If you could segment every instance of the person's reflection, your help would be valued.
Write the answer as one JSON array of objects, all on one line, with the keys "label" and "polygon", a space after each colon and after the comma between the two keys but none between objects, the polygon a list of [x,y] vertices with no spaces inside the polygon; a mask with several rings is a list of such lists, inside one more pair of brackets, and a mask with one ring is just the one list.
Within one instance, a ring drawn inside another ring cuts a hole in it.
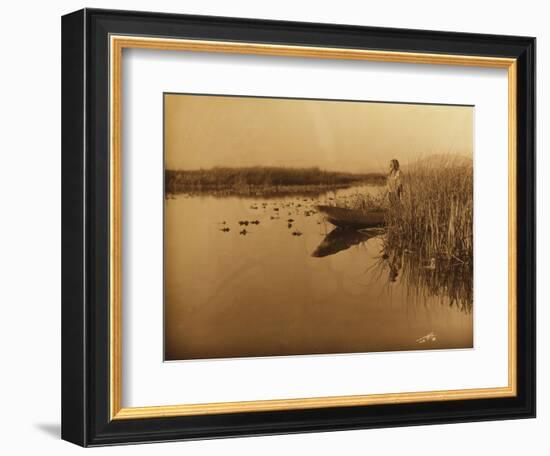
[{"label": "person's reflection", "polygon": [[383,258],[387,260],[389,271],[389,278],[390,282],[396,282],[403,264],[402,254],[396,250],[393,250],[389,252],[386,250],[384,253]]}]

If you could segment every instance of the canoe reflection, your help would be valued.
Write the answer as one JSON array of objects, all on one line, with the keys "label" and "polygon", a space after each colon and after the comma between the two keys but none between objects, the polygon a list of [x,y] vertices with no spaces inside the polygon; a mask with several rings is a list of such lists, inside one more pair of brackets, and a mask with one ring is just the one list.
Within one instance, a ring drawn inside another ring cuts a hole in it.
[{"label": "canoe reflection", "polygon": [[336,228],[329,232],[312,254],[311,256],[319,258],[335,254],[339,252],[347,249],[355,245],[362,243],[379,234],[378,232],[371,232],[359,231],[352,229],[340,228]]}]

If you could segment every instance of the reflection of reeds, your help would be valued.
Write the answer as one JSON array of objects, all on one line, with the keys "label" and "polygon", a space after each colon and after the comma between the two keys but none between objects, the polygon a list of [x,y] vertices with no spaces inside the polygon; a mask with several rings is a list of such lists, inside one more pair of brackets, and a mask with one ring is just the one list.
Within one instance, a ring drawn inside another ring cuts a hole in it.
[{"label": "reflection of reeds", "polygon": [[278,193],[312,193],[326,191],[330,189],[346,187],[360,182],[383,183],[384,177],[377,173],[365,174],[358,174],[326,171],[318,168],[253,167],[232,168],[224,167],[217,167],[209,169],[189,170],[166,170],[165,177],[166,190],[167,194],[188,193],[207,193],[222,194],[255,195]]},{"label": "reflection of reeds", "polygon": [[410,301],[424,303],[431,297],[438,298],[440,302],[445,303],[461,311],[471,313],[473,305],[473,268],[471,263],[467,264],[451,259],[440,259],[434,264],[429,264],[416,254],[404,249],[390,250],[387,246],[376,264],[380,274],[387,272],[389,282],[401,281],[399,282],[406,287],[407,294]]}]

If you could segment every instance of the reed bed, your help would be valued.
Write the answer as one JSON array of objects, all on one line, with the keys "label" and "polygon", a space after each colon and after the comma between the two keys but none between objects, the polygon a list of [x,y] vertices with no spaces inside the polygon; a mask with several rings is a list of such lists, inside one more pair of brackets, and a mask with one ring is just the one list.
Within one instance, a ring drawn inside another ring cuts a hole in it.
[{"label": "reed bed", "polygon": [[444,257],[465,264],[471,264],[473,257],[473,168],[471,163],[455,163],[451,161],[436,166],[422,165],[411,167],[402,172],[403,192],[400,203],[389,204],[387,195],[370,195],[355,198],[353,205],[356,209],[371,210],[386,210],[386,244],[393,249],[406,249],[417,254],[422,258],[427,259]]},{"label": "reed bed", "polygon": [[473,256],[473,169],[471,165],[463,165],[457,166],[450,163],[447,165],[434,167],[424,166],[411,169],[403,176],[404,191],[400,203],[389,205],[386,213],[387,233],[387,242],[391,245],[416,250],[423,258],[443,256],[457,260],[463,263],[471,263]]}]

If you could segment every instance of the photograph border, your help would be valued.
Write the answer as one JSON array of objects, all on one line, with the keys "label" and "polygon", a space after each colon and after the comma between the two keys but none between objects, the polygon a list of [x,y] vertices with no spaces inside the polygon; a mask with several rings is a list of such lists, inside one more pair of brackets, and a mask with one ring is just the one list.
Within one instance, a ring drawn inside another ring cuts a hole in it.
[{"label": "photograph border", "polygon": [[[62,42],[63,203],[62,372],[62,438],[84,446],[136,442],[300,432],[529,417],[535,414],[535,286],[534,141],[535,92],[534,38],[273,21],[86,9],[63,17]],[[509,191],[508,387],[497,388],[239,402],[125,408],[121,406],[122,367],[121,362],[121,96],[122,88],[121,65],[122,51],[129,48],[266,55],[500,68],[508,69]]]},{"label": "photograph border", "polygon": [[[221,93],[189,92],[164,91],[162,94],[163,105],[162,109],[163,115],[163,171],[167,172],[166,163],[166,96],[185,96],[208,97],[252,99],[273,100],[308,101],[315,101],[343,103],[358,103],[377,104],[400,105],[423,106],[437,106],[450,107],[475,108],[475,104],[441,103],[417,102],[395,101],[386,101],[366,99],[345,99],[335,98],[301,97],[257,95],[225,94]],[[163,330],[163,341],[162,354],[163,362],[184,362],[189,360],[183,359],[166,359],[166,242],[166,182],[163,176],[162,206],[163,210]],[[393,350],[381,351],[367,352],[363,351],[322,353],[306,354],[308,353],[301,354],[261,355],[252,357],[256,358],[299,356],[316,356],[370,353],[381,353],[392,352]],[[247,356],[233,356],[229,358],[221,358],[217,357],[205,358],[210,360],[225,359],[241,359],[250,358]],[[433,348],[430,350],[446,350],[449,348]],[[475,347],[461,347],[455,349],[472,349]],[[414,349],[404,350],[405,351],[418,351]],[[202,358],[192,358],[192,360],[198,360]],[[122,331],[122,324],[120,324],[120,331]]]}]

